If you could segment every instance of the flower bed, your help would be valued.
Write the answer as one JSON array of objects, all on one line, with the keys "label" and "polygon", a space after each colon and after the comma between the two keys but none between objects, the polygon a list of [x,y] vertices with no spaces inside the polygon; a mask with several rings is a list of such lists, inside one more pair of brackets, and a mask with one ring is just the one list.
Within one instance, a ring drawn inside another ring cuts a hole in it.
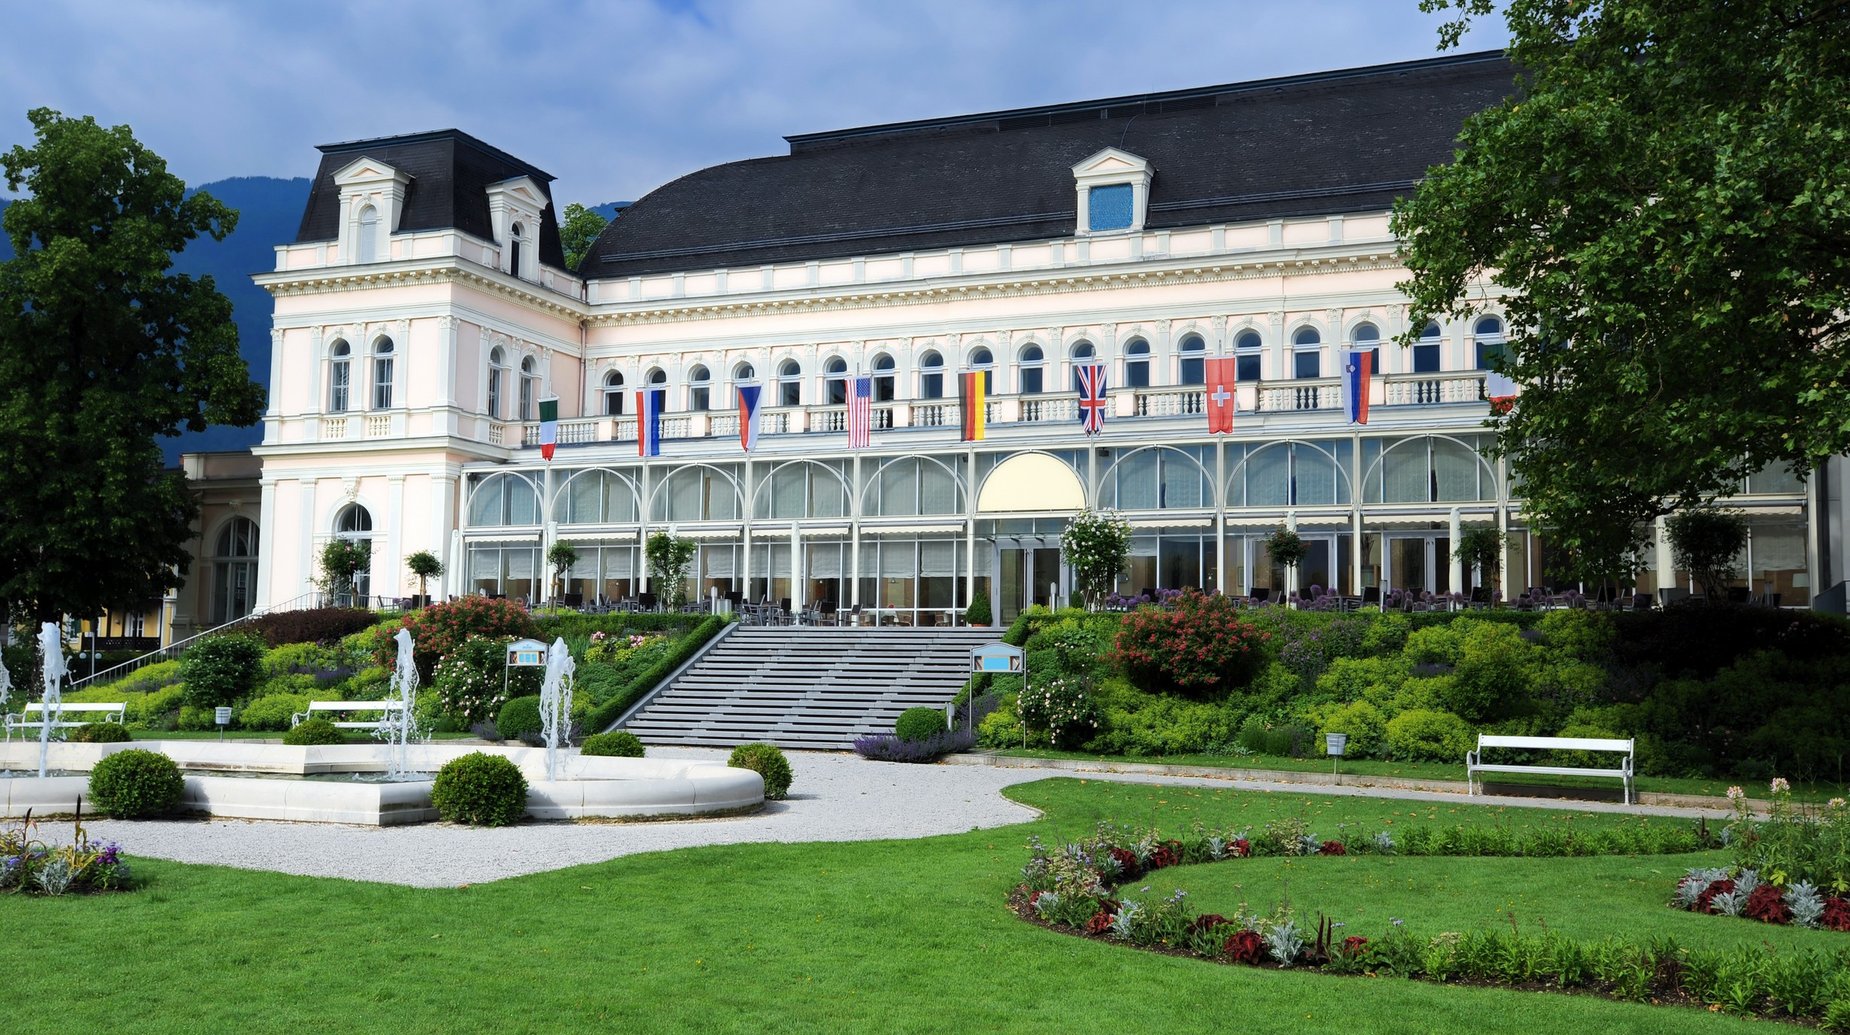
[{"label": "flower bed", "polygon": [[975,743],[974,733],[964,729],[937,732],[926,738],[913,740],[904,739],[892,734],[878,734],[859,737],[853,742],[853,750],[862,757],[874,760],[909,763],[931,763],[949,753],[969,750]]},{"label": "flower bed", "polygon": [[[1096,837],[1050,851],[1037,840],[1009,904],[1022,918],[1063,933],[1223,963],[1534,989],[1590,992],[1629,1001],[1698,1006],[1738,1013],[1811,1021],[1830,1031],[1850,1031],[1850,956],[1810,951],[1770,954],[1753,944],[1725,951],[1681,947],[1665,937],[1643,944],[1616,938],[1581,942],[1550,931],[1535,936],[1513,929],[1416,936],[1397,918],[1375,937],[1347,933],[1343,924],[1321,916],[1309,927],[1288,906],[1269,913],[1195,914],[1181,889],[1166,897],[1139,899],[1120,893],[1120,888],[1144,874],[1167,866],[1267,854],[1350,854],[1350,845],[1373,844],[1380,853],[1398,850],[1391,837],[1319,841],[1288,820],[1255,835],[1197,831],[1188,839],[1170,839],[1101,825]],[[1402,838],[1433,843],[1431,835]]]},{"label": "flower bed", "polygon": [[1727,792],[1735,816],[1723,831],[1723,840],[1734,852],[1733,866],[1722,868],[1692,868],[1678,881],[1670,906],[1704,914],[1742,917],[1768,923],[1850,931],[1850,853],[1850,807],[1843,798],[1832,798],[1821,810],[1794,803],[1788,781],[1776,777],[1769,784],[1770,812],[1765,820],[1756,819],[1742,787],[1730,787]]},{"label": "flower bed", "polygon": [[127,889],[131,884],[129,866],[121,857],[119,845],[113,842],[93,842],[86,837],[80,819],[73,820],[72,844],[54,846],[33,835],[37,824],[28,814],[17,826],[0,831],[0,892],[30,895],[56,896],[75,893],[92,893]]}]

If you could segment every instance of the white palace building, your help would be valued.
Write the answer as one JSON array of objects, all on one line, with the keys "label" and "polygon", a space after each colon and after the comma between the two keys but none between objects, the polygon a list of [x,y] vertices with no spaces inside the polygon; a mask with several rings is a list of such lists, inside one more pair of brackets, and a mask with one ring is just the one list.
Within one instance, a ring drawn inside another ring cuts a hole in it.
[{"label": "white palace building", "polygon": [[[1447,551],[1461,527],[1490,523],[1508,531],[1504,587],[1561,584],[1548,543],[1531,531],[1507,469],[1485,456],[1483,376],[1506,332],[1493,283],[1471,321],[1426,325],[1411,348],[1389,341],[1409,328],[1388,209],[1432,165],[1448,160],[1464,119],[1510,92],[1513,71],[1502,55],[1485,54],[789,137],[789,154],[705,168],[653,190],[612,222],[576,272],[565,267],[548,174],[458,130],[326,145],[297,237],[256,280],[274,296],[273,377],[252,486],[260,507],[207,506],[199,562],[175,623],[197,628],[309,593],[321,546],[337,535],[371,543],[367,595],[391,599],[418,591],[404,557],[428,549],[447,565],[438,593],[553,597],[543,555],[558,540],[578,548],[565,591],[588,603],[649,593],[640,543],[660,529],[697,541],[696,592],[870,609],[903,622],[935,625],[985,595],[999,621],[1071,590],[1058,550],[1065,522],[1084,506],[1120,511],[1136,531],[1125,592],[1189,586],[1242,595],[1287,590],[1262,541],[1279,524],[1295,526],[1311,548],[1296,581],[1359,596],[1392,587],[1452,592],[1475,584]],[[1752,530],[1742,583],[1798,604],[1842,578],[1842,551],[1819,515],[1843,510],[1837,492],[1771,471],[1740,487]],[[1341,351],[1379,345],[1366,424],[1350,422],[1341,399]],[[1210,433],[1207,360],[1227,358],[1238,368],[1231,434]],[[1083,434],[1075,367],[1103,363],[1108,386],[1102,434]],[[663,389],[658,456],[638,454],[638,389]],[[971,370],[988,380],[982,437],[967,436],[958,387]],[[871,377],[869,444],[850,449],[848,399],[859,376]],[[761,386],[757,446],[742,448],[736,385]],[[1639,589],[1679,584],[1661,535]],[[541,401],[558,399],[557,447],[549,461],[539,448]]]}]

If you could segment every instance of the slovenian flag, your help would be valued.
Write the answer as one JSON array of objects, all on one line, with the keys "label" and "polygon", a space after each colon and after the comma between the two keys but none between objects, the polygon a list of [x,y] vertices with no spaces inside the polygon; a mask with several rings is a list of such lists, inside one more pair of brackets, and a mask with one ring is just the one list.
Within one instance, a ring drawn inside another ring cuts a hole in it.
[{"label": "slovenian flag", "polygon": [[986,382],[986,372],[982,371],[963,372],[959,376],[959,390],[962,421],[962,441],[983,441],[985,436]]},{"label": "slovenian flag", "polygon": [[1366,424],[1368,416],[1370,379],[1373,374],[1374,351],[1369,348],[1343,351],[1342,388],[1345,409],[1349,423]]},{"label": "slovenian flag", "polygon": [[665,406],[665,389],[639,389],[637,393],[638,452],[641,457],[659,456],[662,412]]},{"label": "slovenian flag", "polygon": [[742,448],[745,452],[751,452],[756,446],[759,430],[759,420],[762,386],[755,384],[739,384],[737,388],[739,415],[739,429]]},{"label": "slovenian flag", "polygon": [[541,454],[545,460],[550,461],[553,456],[557,439],[558,423],[558,400],[554,398],[540,399],[539,406],[540,425],[539,429]]}]

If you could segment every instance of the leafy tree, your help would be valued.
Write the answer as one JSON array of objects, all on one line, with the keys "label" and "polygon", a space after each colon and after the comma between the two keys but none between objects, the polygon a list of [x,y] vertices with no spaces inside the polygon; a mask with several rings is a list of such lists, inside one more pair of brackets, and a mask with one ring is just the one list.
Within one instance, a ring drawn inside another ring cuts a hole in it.
[{"label": "leafy tree", "polygon": [[1115,513],[1084,510],[1072,518],[1063,534],[1061,545],[1088,608],[1096,608],[1104,595],[1112,590],[1128,563],[1131,539],[1130,525]]},{"label": "leafy tree", "polygon": [[546,555],[548,563],[553,568],[556,585],[562,594],[567,573],[576,560],[578,555],[575,546],[568,542],[560,541],[554,543],[548,550]]},{"label": "leafy tree", "polygon": [[439,558],[431,551],[421,550],[406,557],[406,564],[411,573],[419,579],[419,596],[428,600],[427,579],[441,576],[444,570],[444,566]]},{"label": "leafy tree", "polygon": [[1666,531],[1675,564],[1690,574],[1711,604],[1724,600],[1728,584],[1739,574],[1734,562],[1746,546],[1748,533],[1746,520],[1741,514],[1708,507],[1699,507],[1673,515],[1666,522]]},{"label": "leafy tree", "polygon": [[678,607],[686,601],[685,581],[696,550],[696,543],[690,539],[676,537],[666,532],[656,532],[649,537],[645,545],[645,556],[651,586],[655,587],[668,606]]},{"label": "leafy tree", "polygon": [[560,227],[561,238],[567,266],[575,271],[608,222],[603,216],[581,204],[574,202],[566,205]]},{"label": "leafy tree", "polygon": [[1745,474],[1779,463],[1803,470],[1850,447],[1850,131],[1843,113],[1850,82],[1850,5],[1782,0],[1673,4],[1641,0],[1421,0],[1421,10],[1455,15],[1440,36],[1451,47],[1471,20],[1503,6],[1518,78],[1510,98],[1466,122],[1454,163],[1436,168],[1395,210],[1392,229],[1404,241],[1414,336],[1432,314],[1469,317],[1495,299],[1508,311],[1508,349],[1502,368],[1522,386],[1519,400],[1492,421],[1538,523],[1591,569],[1621,567],[1651,517],[1736,490]]},{"label": "leafy tree", "polygon": [[1282,525],[1268,535],[1265,541],[1268,553],[1272,562],[1281,566],[1289,571],[1294,571],[1307,554],[1308,550],[1298,533],[1294,530]]},{"label": "leafy tree", "polygon": [[37,108],[29,113],[37,141],[0,154],[7,189],[25,194],[6,208],[2,222],[15,256],[0,265],[0,491],[8,516],[0,525],[0,613],[15,602],[41,620],[142,604],[181,582],[199,507],[180,472],[166,470],[157,437],[218,424],[249,426],[259,417],[265,396],[241,358],[230,304],[210,279],[169,273],[174,255],[203,234],[220,241],[235,227],[236,214],[205,193],[192,194],[130,131]]}]

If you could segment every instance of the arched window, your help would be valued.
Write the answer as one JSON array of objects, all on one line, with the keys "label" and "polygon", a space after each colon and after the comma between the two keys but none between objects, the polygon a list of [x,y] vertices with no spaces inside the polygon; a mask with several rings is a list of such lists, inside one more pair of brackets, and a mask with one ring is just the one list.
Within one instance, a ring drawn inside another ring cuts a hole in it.
[{"label": "arched window", "polygon": [[1381,364],[1381,356],[1379,347],[1380,333],[1374,324],[1365,322],[1356,326],[1351,332],[1352,347],[1357,350],[1369,350],[1373,355],[1371,370],[1377,375],[1384,373]]},{"label": "arched window", "polygon": [[654,386],[665,385],[667,381],[666,371],[659,367],[650,369],[646,377],[647,384]]},{"label": "arched window", "polygon": [[1205,366],[1206,350],[1205,341],[1198,335],[1190,334],[1183,337],[1179,346],[1179,384],[1184,385],[1205,385]]},{"label": "arched window", "polygon": [[373,522],[368,509],[356,503],[346,505],[337,515],[334,527],[334,537],[359,544],[365,548],[367,561],[355,575],[352,586],[352,603],[359,604],[365,601],[370,594],[370,559],[373,542]]},{"label": "arched window", "polygon": [[1041,394],[1044,390],[1044,379],[1045,369],[1043,352],[1039,345],[1029,344],[1021,349],[1018,356],[1018,390],[1022,395]]},{"label": "arched window", "polygon": [[1506,349],[1503,324],[1497,317],[1487,316],[1477,320],[1474,330],[1477,370],[1489,370],[1494,368],[1503,356]]},{"label": "arched window", "polygon": [[394,342],[388,337],[382,337],[374,343],[372,408],[376,410],[391,408],[393,401],[394,363]]},{"label": "arched window", "polygon": [[624,379],[618,371],[612,370],[607,373],[603,382],[604,404],[604,413],[608,416],[620,416],[623,412],[623,394]]},{"label": "arched window", "polygon": [[801,366],[796,360],[786,360],[779,366],[778,373],[779,395],[779,405],[790,407],[801,405]]},{"label": "arched window", "polygon": [[490,351],[487,374],[487,412],[490,419],[499,420],[503,414],[503,387],[505,376],[506,362],[504,350],[498,346]]},{"label": "arched window", "polygon": [[710,399],[710,374],[707,367],[698,364],[689,369],[688,409],[695,411],[705,411],[709,409]]},{"label": "arched window", "polygon": [[994,388],[993,378],[994,372],[994,362],[992,352],[987,347],[977,347],[970,352],[970,365],[973,372],[981,371],[984,375],[984,391],[986,396],[994,394]]},{"label": "arched window", "polygon": [[234,517],[222,530],[216,542],[213,559],[214,575],[212,614],[213,624],[217,625],[234,620],[250,613],[254,606],[259,538],[258,525],[245,517]]},{"label": "arched window", "polygon": [[520,370],[519,400],[520,420],[529,421],[537,419],[538,374],[536,360],[530,356],[522,360]]},{"label": "arched window", "polygon": [[376,262],[381,256],[379,237],[380,220],[378,211],[372,204],[367,204],[361,210],[358,217],[357,240],[357,262],[362,263]]},{"label": "arched window", "polygon": [[827,405],[846,405],[847,384],[846,363],[841,357],[828,359],[824,368]]},{"label": "arched window", "polygon": [[747,382],[755,379],[755,368],[748,362],[743,362],[736,365],[731,376],[734,382]]},{"label": "arched window", "polygon": [[1086,340],[1081,340],[1073,345],[1069,352],[1071,364],[1074,369],[1072,377],[1072,390],[1079,391],[1078,374],[1078,367],[1092,363],[1095,359],[1095,350],[1093,344]]},{"label": "arched window", "polygon": [[510,227],[509,254],[509,263],[508,272],[517,277],[522,275],[522,252],[524,232],[524,226],[517,222]]},{"label": "arched window", "polygon": [[1150,345],[1142,339],[1135,339],[1127,344],[1125,351],[1125,381],[1128,388],[1148,388],[1150,384]]},{"label": "arched window", "polygon": [[927,351],[921,357],[919,362],[920,374],[919,397],[923,399],[935,399],[942,398],[944,393],[943,368],[943,358],[937,351]]},{"label": "arched window", "polygon": [[1320,333],[1313,327],[1303,327],[1293,334],[1293,376],[1297,378],[1321,378],[1321,342]]},{"label": "arched window", "polygon": [[328,410],[337,414],[349,410],[351,381],[351,348],[345,340],[337,340],[330,350],[330,381]]},{"label": "arched window", "polygon": [[1412,368],[1414,373],[1439,373],[1442,365],[1442,330],[1436,322],[1429,322],[1423,330],[1418,341],[1412,348]]},{"label": "arched window", "polygon": [[1262,380],[1262,339],[1256,331],[1248,329],[1240,332],[1235,336],[1236,378],[1240,383],[1253,383]]},{"label": "arched window", "polygon": [[881,354],[875,358],[873,365],[873,402],[892,402],[896,397],[896,388],[895,361],[891,355]]}]

